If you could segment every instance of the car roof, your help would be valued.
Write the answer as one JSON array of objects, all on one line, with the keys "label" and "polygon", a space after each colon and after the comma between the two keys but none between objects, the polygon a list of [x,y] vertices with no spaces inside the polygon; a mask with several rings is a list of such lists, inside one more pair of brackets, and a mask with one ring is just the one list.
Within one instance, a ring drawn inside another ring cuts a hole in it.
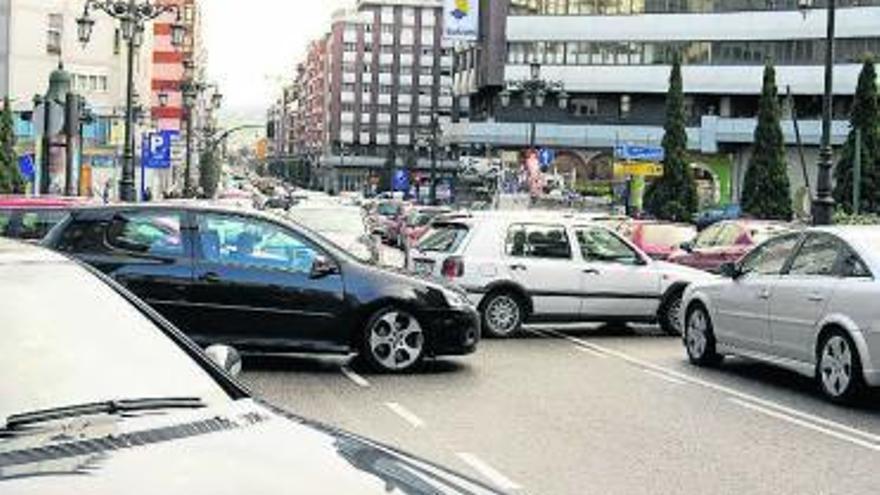
[{"label": "car roof", "polygon": [[90,200],[82,198],[72,197],[44,196],[39,197],[10,195],[0,195],[0,208],[50,208],[67,207],[84,204],[89,204]]},{"label": "car roof", "polygon": [[9,239],[0,238],[0,265],[14,265],[44,263],[72,263],[69,259],[59,254],[37,245],[16,241]]}]

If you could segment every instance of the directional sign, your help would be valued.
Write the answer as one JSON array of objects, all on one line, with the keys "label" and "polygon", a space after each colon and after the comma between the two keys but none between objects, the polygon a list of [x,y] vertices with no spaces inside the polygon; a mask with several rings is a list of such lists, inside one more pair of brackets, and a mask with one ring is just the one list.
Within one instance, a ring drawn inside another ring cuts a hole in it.
[{"label": "directional sign", "polygon": [[408,191],[410,187],[409,184],[409,175],[407,170],[402,169],[398,169],[394,171],[392,179],[392,186],[395,191]]},{"label": "directional sign", "polygon": [[538,155],[539,163],[544,171],[555,159],[555,153],[552,149],[548,148],[543,148],[539,150]]},{"label": "directional sign", "polygon": [[19,168],[22,174],[29,182],[33,182],[35,177],[36,172],[35,169],[34,156],[29,154],[24,154],[19,159]]},{"label": "directional sign", "polygon": [[650,162],[661,162],[665,159],[665,154],[662,147],[648,146],[637,146],[628,144],[615,147],[615,157],[619,159],[630,160],[636,160]]},{"label": "directional sign", "polygon": [[633,176],[656,177],[662,176],[664,171],[663,166],[654,162],[619,162],[614,164],[614,175],[618,177],[627,176]]}]

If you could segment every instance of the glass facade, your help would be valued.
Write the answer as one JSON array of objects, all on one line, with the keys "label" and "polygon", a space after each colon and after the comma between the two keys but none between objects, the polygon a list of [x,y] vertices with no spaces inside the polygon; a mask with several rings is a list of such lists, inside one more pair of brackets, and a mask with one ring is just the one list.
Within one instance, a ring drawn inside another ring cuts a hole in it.
[{"label": "glass facade", "polygon": [[[777,65],[822,65],[824,53],[824,40],[782,40],[778,41],[698,41],[676,42],[549,42],[545,41],[523,42],[512,42],[508,44],[508,64],[526,64],[535,62],[547,65],[643,65],[670,64],[676,51],[680,51],[684,63],[694,65],[761,65],[768,59]],[[859,63],[866,54],[880,54],[880,38],[852,38],[837,40],[835,54],[837,63]]]},{"label": "glass facade", "polygon": [[[797,10],[798,0],[511,0],[510,15],[630,15],[650,13],[706,13],[779,10]],[[837,7],[880,6],[880,0],[837,0]],[[827,3],[823,0],[814,0],[815,7],[825,7]]]}]

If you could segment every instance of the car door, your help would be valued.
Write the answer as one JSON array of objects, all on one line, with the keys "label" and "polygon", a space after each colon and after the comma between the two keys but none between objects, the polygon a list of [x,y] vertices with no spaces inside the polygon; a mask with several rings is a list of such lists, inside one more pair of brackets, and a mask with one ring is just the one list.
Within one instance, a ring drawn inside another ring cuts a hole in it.
[{"label": "car door", "polygon": [[571,240],[564,225],[551,223],[519,223],[510,225],[506,236],[504,265],[511,278],[526,290],[531,297],[534,311],[533,316],[537,319],[578,319],[580,312],[581,275],[574,260]]},{"label": "car door", "polygon": [[[94,235],[99,232],[105,236],[104,243],[99,243],[97,248],[78,253],[77,256],[115,279],[184,331],[191,331],[187,298],[192,281],[192,247],[185,233],[187,223],[184,212],[176,210],[140,210],[116,212],[109,221],[91,224],[94,228],[85,227],[84,236]],[[81,241],[81,245],[89,245],[89,242]]]},{"label": "car door", "polygon": [[810,233],[805,237],[782,276],[772,282],[770,304],[770,326],[773,353],[783,357],[804,362],[812,362],[817,323],[824,313],[839,280],[836,271],[837,263],[844,248],[843,242],[834,236],[824,233]]},{"label": "car door", "polygon": [[582,260],[579,267],[581,282],[582,299],[580,307],[580,314],[583,319],[606,319],[623,318],[642,319],[656,316],[660,300],[660,276],[642,256],[619,237],[604,227],[596,226],[575,226],[574,231]]},{"label": "car door", "polygon": [[262,219],[225,213],[197,213],[196,232],[193,302],[199,309],[200,331],[205,340],[232,344],[246,348],[296,348],[306,350],[334,350],[346,347],[350,330],[342,326],[338,317],[343,309],[344,295],[342,274],[338,272],[312,278],[311,271],[315,258],[328,256],[321,248],[297,231]]},{"label": "car door", "polygon": [[714,331],[719,342],[746,349],[766,351],[771,340],[769,325],[769,304],[771,285],[780,275],[787,261],[799,240],[799,236],[795,234],[777,238],[767,242],[754,250],[743,260],[739,267],[740,275],[729,282],[720,286],[713,301],[714,311]]}]

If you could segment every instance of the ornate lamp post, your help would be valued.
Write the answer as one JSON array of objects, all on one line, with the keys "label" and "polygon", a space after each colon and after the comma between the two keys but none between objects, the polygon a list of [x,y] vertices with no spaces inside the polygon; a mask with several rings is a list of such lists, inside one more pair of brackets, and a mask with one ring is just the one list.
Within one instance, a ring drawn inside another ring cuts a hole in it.
[{"label": "ornate lamp post", "polygon": [[[512,97],[517,94],[522,94],[523,106],[528,109],[540,109],[544,107],[548,96],[555,95],[560,109],[568,109],[569,95],[565,90],[564,85],[561,81],[549,81],[541,78],[541,65],[537,63],[530,63],[530,79],[509,82],[504,90],[499,94],[502,106],[506,108],[510,106]],[[529,142],[529,149],[533,151],[536,147],[536,131],[538,112],[531,111]]]},{"label": "ornate lamp post", "polygon": [[[818,225],[830,225],[833,219],[834,201],[832,194],[832,181],[833,157],[831,143],[831,136],[833,113],[833,71],[835,47],[835,24],[836,0],[827,0],[826,48],[825,53],[824,96],[822,122],[822,132],[819,167],[817,185],[817,196],[813,203],[812,208],[813,224]],[[814,0],[798,0],[798,6],[805,18],[813,6]]]},{"label": "ornate lamp post", "polygon": [[192,145],[193,123],[193,113],[198,103],[199,94],[212,87],[215,91],[212,97],[211,104],[214,109],[218,108],[222,101],[222,96],[217,89],[217,85],[210,83],[204,83],[196,80],[195,75],[195,63],[188,59],[183,62],[184,68],[184,80],[181,85],[182,98],[185,111],[186,127],[185,154],[184,189],[184,195],[188,197],[192,196],[193,192],[191,172],[192,166]]},{"label": "ornate lamp post", "polygon": [[77,19],[78,40],[85,46],[89,41],[96,21],[89,16],[92,10],[100,11],[119,21],[120,31],[127,44],[127,85],[124,147],[122,176],[120,182],[120,199],[124,201],[136,201],[135,182],[134,149],[132,144],[134,112],[134,82],[133,77],[135,52],[142,41],[146,23],[151,21],[166,13],[175,12],[177,17],[171,28],[171,42],[174,47],[182,46],[186,35],[186,28],[181,22],[181,11],[177,5],[166,5],[154,0],[86,0],[82,17]]}]

